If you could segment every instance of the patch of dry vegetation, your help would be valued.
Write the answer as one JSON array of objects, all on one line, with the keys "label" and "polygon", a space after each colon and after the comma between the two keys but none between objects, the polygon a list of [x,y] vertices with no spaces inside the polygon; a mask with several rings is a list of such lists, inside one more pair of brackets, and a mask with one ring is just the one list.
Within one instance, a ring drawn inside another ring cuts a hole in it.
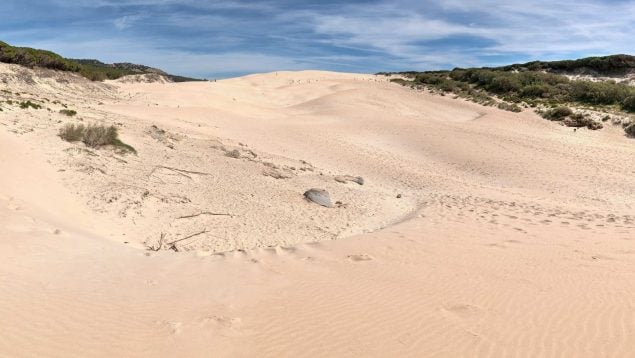
[{"label": "patch of dry vegetation", "polygon": [[94,125],[85,126],[82,124],[67,124],[60,129],[59,136],[64,140],[72,142],[82,141],[87,147],[97,148],[109,145],[122,150],[124,152],[137,153],[137,151],[131,146],[122,142],[118,136],[118,130],[116,126]]},{"label": "patch of dry vegetation", "polygon": [[59,113],[70,117],[74,116],[78,113],[74,110],[63,109],[59,111]]}]

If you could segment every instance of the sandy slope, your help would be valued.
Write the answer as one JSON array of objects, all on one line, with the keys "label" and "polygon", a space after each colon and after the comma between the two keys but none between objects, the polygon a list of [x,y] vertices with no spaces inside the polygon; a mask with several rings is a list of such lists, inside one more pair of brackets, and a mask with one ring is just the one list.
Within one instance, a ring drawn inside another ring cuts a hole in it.
[{"label": "sandy slope", "polygon": [[[527,113],[513,114],[448,98],[411,91],[374,76],[320,72],[274,73],[213,82],[173,84],[124,83],[92,84],[73,76],[25,71],[15,66],[1,65],[0,86],[4,99],[34,99],[52,110],[24,110],[2,102],[0,116],[0,282],[0,356],[201,356],[365,356],[626,357],[635,355],[635,195],[634,142],[615,129],[575,132]],[[123,141],[134,145],[140,155],[120,155],[108,149],[94,150],[59,140],[54,134],[63,123],[81,120],[60,115],[57,100],[77,111],[84,122],[118,123]],[[330,210],[304,201],[301,193],[312,186],[327,189],[340,205]],[[176,250],[147,251],[162,235]],[[365,185],[335,182],[337,175],[363,176]]]}]

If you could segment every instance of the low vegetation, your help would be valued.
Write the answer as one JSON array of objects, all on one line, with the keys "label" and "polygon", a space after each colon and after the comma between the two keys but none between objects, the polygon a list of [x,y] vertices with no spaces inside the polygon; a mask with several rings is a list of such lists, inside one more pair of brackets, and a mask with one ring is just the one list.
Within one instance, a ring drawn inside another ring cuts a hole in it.
[{"label": "low vegetation", "polygon": [[106,64],[96,60],[68,59],[50,51],[36,49],[24,47],[14,47],[4,42],[0,41],[0,62],[6,63],[17,64],[31,68],[38,67],[78,73],[83,76],[93,81],[102,81],[108,79],[117,79],[129,75],[154,73],[162,75],[175,82],[200,81],[197,79],[172,75],[151,67],[126,63]]},{"label": "low vegetation", "polygon": [[70,117],[74,116],[78,113],[74,110],[63,109],[59,111],[59,113]]},{"label": "low vegetation", "polygon": [[58,70],[78,72],[81,69],[79,65],[56,54],[50,51],[40,50],[30,48],[10,46],[6,43],[0,41],[0,62],[20,64],[27,67],[41,67]]},{"label": "low vegetation", "polygon": [[520,107],[516,104],[511,104],[506,102],[502,102],[498,104],[498,108],[501,109],[517,113],[522,111],[521,107]]},{"label": "low vegetation", "polygon": [[590,108],[609,111],[635,112],[635,87],[611,80],[573,80],[564,74],[591,74],[595,76],[614,76],[635,73],[635,56],[617,55],[616,56],[596,57],[570,61],[534,62],[495,68],[477,68],[463,69],[459,68],[449,71],[409,72],[398,73],[403,77],[391,81],[417,88],[427,88],[440,94],[449,93],[485,105],[496,105],[502,109],[514,112],[522,111],[522,107],[551,108],[542,112],[543,117],[552,120],[565,121],[568,117],[567,125],[584,126],[594,129],[601,127],[601,123],[594,122],[589,118],[577,119],[569,106]]},{"label": "low vegetation", "polygon": [[562,120],[567,117],[573,114],[573,112],[570,108],[566,107],[558,107],[547,110],[541,114],[543,118],[557,121]]},{"label": "low vegetation", "polygon": [[41,109],[42,107],[41,105],[34,103],[29,100],[28,101],[20,102],[19,105],[21,109],[26,109],[30,108],[37,109]]},{"label": "low vegetation", "polygon": [[521,71],[525,70],[567,73],[592,74],[603,76],[619,76],[624,75],[632,71],[635,67],[635,56],[625,55],[611,55],[613,56],[591,57],[574,60],[550,61],[535,61],[523,64],[517,64],[501,67],[502,70],[509,71]]},{"label": "low vegetation", "polygon": [[67,124],[59,130],[59,136],[64,140],[70,142],[74,142],[81,141],[83,138],[85,130],[85,126],[82,124]]},{"label": "low vegetation", "polygon": [[116,126],[92,125],[86,126],[82,124],[67,124],[60,129],[59,136],[64,140],[72,142],[82,141],[86,146],[96,148],[104,146],[112,146],[124,152],[137,153],[135,149],[131,146],[122,142],[118,136],[118,130]]}]

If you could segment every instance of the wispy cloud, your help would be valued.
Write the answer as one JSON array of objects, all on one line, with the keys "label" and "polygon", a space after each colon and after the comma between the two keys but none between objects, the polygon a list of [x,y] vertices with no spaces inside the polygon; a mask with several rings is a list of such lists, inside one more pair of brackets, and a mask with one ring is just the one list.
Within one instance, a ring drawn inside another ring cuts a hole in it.
[{"label": "wispy cloud", "polygon": [[0,5],[0,33],[4,40],[20,45],[45,47],[73,57],[99,58],[108,61],[132,61],[144,63],[182,74],[210,77],[253,72],[307,68],[367,72],[386,70],[446,68],[456,66],[472,66],[524,61],[540,58],[548,59],[635,52],[631,31],[635,24],[635,2],[615,0],[550,1],[448,0],[441,2],[426,0],[353,0],[345,1],[285,0],[251,1],[229,0],[207,1],[191,0],[5,0]]},{"label": "wispy cloud", "polygon": [[117,29],[122,30],[126,29],[134,25],[135,22],[137,22],[146,17],[146,15],[137,14],[135,15],[125,15],[114,20],[114,24]]}]

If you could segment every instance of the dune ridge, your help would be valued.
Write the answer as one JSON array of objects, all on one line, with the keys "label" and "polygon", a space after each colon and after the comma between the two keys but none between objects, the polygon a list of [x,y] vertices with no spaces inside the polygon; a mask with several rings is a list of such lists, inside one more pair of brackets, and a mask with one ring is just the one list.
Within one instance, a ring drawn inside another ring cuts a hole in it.
[{"label": "dune ridge", "polygon": [[[146,356],[306,357],[341,356],[625,357],[635,354],[635,300],[634,143],[616,129],[572,131],[528,112],[516,114],[401,87],[380,76],[309,71],[261,74],[213,82],[185,83],[137,83],[122,81],[94,84],[77,76],[0,64],[2,108],[0,118],[0,270],[0,355],[61,357]],[[123,140],[138,149],[138,157],[63,141],[55,134],[65,122],[117,124]],[[307,202],[301,194],[312,186],[328,190],[337,207],[329,209]],[[23,109],[5,102],[29,99],[43,105],[44,109]],[[161,251],[150,251],[162,236],[169,242],[193,236]],[[341,175],[363,176],[365,185],[334,180]],[[79,112],[75,118],[57,113],[65,106]]]}]

